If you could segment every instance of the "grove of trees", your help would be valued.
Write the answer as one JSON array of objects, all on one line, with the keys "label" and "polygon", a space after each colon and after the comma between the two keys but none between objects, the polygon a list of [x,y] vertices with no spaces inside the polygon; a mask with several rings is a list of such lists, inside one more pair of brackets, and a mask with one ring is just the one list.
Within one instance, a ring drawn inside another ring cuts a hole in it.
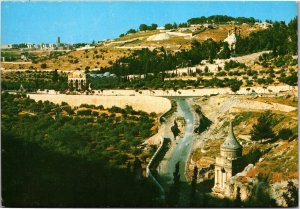
[{"label": "grove of trees", "polygon": [[[105,207],[109,206],[121,207],[152,206],[157,191],[152,184],[142,177],[137,179],[136,169],[130,170],[126,169],[127,163],[139,160],[143,163],[152,156],[155,150],[143,151],[138,146],[153,133],[151,129],[154,125],[154,118],[143,112],[133,110],[129,107],[122,109],[116,107],[100,112],[104,107],[86,106],[71,108],[66,102],[59,105],[48,102],[36,102],[23,95],[15,95],[4,93],[1,97],[1,120],[2,156],[3,161],[2,166],[2,192],[3,204],[8,207]],[[89,107],[91,111],[83,110]]]}]

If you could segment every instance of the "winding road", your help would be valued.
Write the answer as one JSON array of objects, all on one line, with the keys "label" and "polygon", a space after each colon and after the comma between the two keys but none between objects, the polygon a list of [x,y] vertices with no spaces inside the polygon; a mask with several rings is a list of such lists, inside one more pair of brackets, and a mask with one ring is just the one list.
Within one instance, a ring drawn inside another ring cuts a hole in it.
[{"label": "winding road", "polygon": [[162,184],[171,184],[173,180],[173,171],[174,173],[176,163],[179,162],[180,168],[180,180],[183,182],[187,182],[185,174],[185,165],[190,153],[192,148],[193,138],[193,134],[195,123],[195,115],[193,110],[185,98],[176,98],[178,109],[179,116],[184,117],[186,123],[183,136],[176,139],[176,142],[172,142],[173,147],[169,151],[165,157],[165,158],[161,163],[159,167],[159,173],[163,181]]}]

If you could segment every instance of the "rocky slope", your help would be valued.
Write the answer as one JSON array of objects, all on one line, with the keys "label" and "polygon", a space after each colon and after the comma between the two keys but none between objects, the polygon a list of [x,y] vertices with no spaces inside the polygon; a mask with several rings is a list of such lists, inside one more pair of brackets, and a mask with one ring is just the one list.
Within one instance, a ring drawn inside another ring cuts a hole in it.
[{"label": "rocky slope", "polygon": [[[215,157],[220,153],[220,146],[224,141],[224,139],[227,135],[229,121],[233,121],[235,134],[240,142],[243,146],[243,157],[248,158],[255,153],[259,153],[253,162],[245,166],[244,170],[231,179],[231,187],[226,196],[235,198],[237,187],[241,188],[241,197],[243,201],[250,196],[255,184],[257,183],[257,176],[262,174],[269,176],[271,196],[276,200],[278,205],[287,206],[282,194],[287,191],[287,181],[291,180],[298,186],[298,137],[297,98],[291,98],[285,99],[281,97],[256,98],[244,96],[233,96],[219,95],[213,97],[194,99],[194,103],[201,106],[201,110],[213,123],[208,130],[202,133],[194,145],[189,167],[189,174],[191,177],[194,166],[199,167],[199,182],[209,179],[213,180],[214,176],[214,169]],[[276,134],[283,128],[290,128],[293,132],[293,136],[288,140],[279,139],[275,141],[265,140],[261,142],[255,142],[250,140],[250,132],[258,117],[265,111],[271,108],[267,105],[271,103],[276,104],[277,108],[272,108],[272,116],[274,123],[273,130]]]}]

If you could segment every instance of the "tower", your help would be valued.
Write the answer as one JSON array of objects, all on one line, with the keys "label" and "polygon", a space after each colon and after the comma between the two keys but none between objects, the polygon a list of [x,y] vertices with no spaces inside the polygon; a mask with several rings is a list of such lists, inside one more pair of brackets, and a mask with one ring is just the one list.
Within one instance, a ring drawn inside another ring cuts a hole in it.
[{"label": "tower", "polygon": [[59,36],[57,37],[56,46],[59,47],[60,47],[60,37]]},{"label": "tower", "polygon": [[212,190],[216,193],[219,193],[224,194],[225,191],[228,185],[230,178],[235,175],[238,171],[239,166],[238,164],[242,156],[242,147],[237,140],[234,134],[233,129],[232,123],[230,121],[230,124],[229,133],[224,142],[221,146],[220,149],[220,156],[216,156],[215,173],[215,179],[214,186]]}]

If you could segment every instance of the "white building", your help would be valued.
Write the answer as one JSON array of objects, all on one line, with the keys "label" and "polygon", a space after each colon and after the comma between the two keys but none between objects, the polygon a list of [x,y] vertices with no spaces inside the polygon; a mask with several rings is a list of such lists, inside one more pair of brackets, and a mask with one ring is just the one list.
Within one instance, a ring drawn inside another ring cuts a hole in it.
[{"label": "white building", "polygon": [[86,45],[83,47],[78,48],[75,50],[79,51],[82,50],[91,49],[95,48],[95,46]]}]

